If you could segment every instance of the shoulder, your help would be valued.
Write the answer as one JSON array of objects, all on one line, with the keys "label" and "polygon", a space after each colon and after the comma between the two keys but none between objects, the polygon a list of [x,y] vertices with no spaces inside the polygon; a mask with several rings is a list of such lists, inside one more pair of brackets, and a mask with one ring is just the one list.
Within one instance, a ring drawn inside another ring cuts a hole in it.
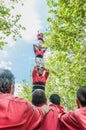
[{"label": "shoulder", "polygon": [[82,116],[85,116],[86,119],[86,107],[85,109],[83,108],[78,108],[80,109],[76,109],[70,112],[68,112],[64,114],[61,115],[61,118],[64,119],[69,119],[78,121],[78,120],[82,118]]},{"label": "shoulder", "polygon": [[26,109],[31,108],[29,109],[33,108],[31,103],[28,101],[22,98],[11,96],[12,97],[8,98],[10,105],[14,105],[12,106],[16,105],[14,106],[17,107],[18,109],[18,107]]},{"label": "shoulder", "polygon": [[27,102],[24,98],[16,97],[18,96],[13,96],[12,95],[11,100],[15,102],[26,103]]},{"label": "shoulder", "polygon": [[86,118],[86,108],[82,107],[84,108],[80,108],[73,111],[74,116],[78,118],[82,118],[80,117],[85,116]]}]

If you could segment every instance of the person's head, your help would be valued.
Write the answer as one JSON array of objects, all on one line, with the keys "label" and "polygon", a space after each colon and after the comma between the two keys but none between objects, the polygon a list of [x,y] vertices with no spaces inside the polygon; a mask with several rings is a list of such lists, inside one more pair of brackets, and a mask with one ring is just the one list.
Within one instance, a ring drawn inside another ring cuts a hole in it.
[{"label": "person's head", "polygon": [[47,100],[45,93],[42,89],[36,89],[32,94],[32,104],[36,106],[43,106],[41,105],[46,104]]},{"label": "person's head", "polygon": [[39,75],[43,75],[44,71],[44,67],[39,67],[38,69],[38,73]]},{"label": "person's head", "polygon": [[79,88],[77,92],[77,102],[78,108],[86,106],[86,86],[83,86]]},{"label": "person's head", "polygon": [[52,94],[49,98],[50,102],[54,103],[52,104],[60,105],[60,96],[57,94]]},{"label": "person's head", "polygon": [[13,95],[14,89],[15,79],[13,74],[12,74],[10,70],[6,69],[0,69],[0,92],[5,93],[12,93]]},{"label": "person's head", "polygon": [[42,39],[43,36],[43,33],[38,33],[38,37],[39,35]]}]

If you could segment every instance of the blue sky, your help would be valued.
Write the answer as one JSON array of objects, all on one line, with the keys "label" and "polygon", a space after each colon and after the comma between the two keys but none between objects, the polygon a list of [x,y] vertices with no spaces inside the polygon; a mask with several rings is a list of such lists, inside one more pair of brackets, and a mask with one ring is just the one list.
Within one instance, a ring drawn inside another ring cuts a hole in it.
[{"label": "blue sky", "polygon": [[38,42],[36,36],[38,30],[44,32],[46,30],[48,23],[47,24],[46,19],[48,15],[48,13],[47,6],[45,0],[30,0],[32,1],[25,0],[25,3],[23,7],[17,5],[16,8],[16,12],[15,10],[14,14],[18,13],[18,12],[22,14],[21,24],[26,27],[26,31],[23,31],[21,32],[23,36],[22,39],[18,39],[16,42],[16,44],[9,36],[7,40],[8,40],[9,44],[4,46],[2,51],[1,49],[0,52],[0,67],[2,68],[6,68],[10,69],[14,73],[16,81],[16,83],[21,83],[21,82],[23,79],[30,83],[31,74],[32,72],[32,68],[34,67],[35,63],[34,59],[35,57],[33,50],[33,43],[37,43]]}]

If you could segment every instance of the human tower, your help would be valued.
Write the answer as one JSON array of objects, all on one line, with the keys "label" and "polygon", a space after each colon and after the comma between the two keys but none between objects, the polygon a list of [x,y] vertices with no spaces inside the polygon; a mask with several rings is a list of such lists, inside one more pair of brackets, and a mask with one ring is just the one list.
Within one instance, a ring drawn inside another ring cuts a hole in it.
[{"label": "human tower", "polygon": [[33,82],[32,80],[33,84],[32,82],[33,85],[32,92],[36,89],[41,89],[45,91],[45,89],[46,81],[49,75],[49,70],[45,68],[44,61],[44,55],[47,49],[48,48],[43,47],[44,41],[43,37],[43,33],[39,33],[39,31],[37,35],[38,44],[33,44],[33,48],[35,55],[35,60],[36,66],[34,66],[34,68],[32,72],[32,78]]}]

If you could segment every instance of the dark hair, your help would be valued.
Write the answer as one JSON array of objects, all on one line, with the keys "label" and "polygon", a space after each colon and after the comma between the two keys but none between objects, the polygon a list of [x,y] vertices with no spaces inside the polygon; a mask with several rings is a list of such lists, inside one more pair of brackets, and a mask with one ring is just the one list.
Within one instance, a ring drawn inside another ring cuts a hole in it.
[{"label": "dark hair", "polygon": [[52,94],[49,99],[53,104],[60,105],[60,96],[57,94]]},{"label": "dark hair", "polygon": [[9,93],[12,83],[14,86],[15,80],[14,75],[12,74],[10,70],[6,69],[0,69],[0,92],[5,93]]},{"label": "dark hair", "polygon": [[80,102],[83,107],[86,106],[86,86],[82,86],[78,89],[77,94],[77,98],[78,98]]},{"label": "dark hair", "polygon": [[32,102],[35,106],[39,106],[40,105],[45,104],[47,99],[46,100],[45,92],[44,91],[40,89],[36,89],[32,94]]}]

